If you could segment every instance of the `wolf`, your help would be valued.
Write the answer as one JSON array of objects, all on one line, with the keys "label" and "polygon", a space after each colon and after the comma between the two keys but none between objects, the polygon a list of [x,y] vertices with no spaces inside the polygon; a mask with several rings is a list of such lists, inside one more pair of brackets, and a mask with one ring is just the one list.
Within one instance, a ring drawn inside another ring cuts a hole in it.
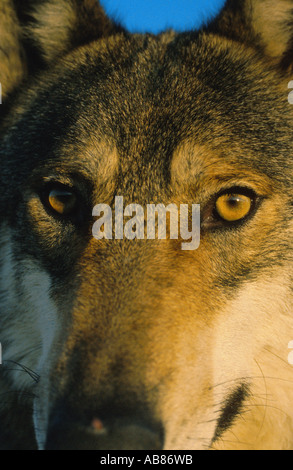
[{"label": "wolf", "polygon": [[[0,440],[2,449],[185,450],[280,450],[293,449],[293,369],[287,356],[293,336],[292,250],[293,230],[293,108],[288,102],[288,84],[292,77],[293,51],[293,0],[228,0],[219,15],[199,29],[182,32],[168,30],[157,34],[132,34],[105,14],[97,0],[0,0],[0,73],[2,89],[0,155],[0,247],[0,340],[4,359],[0,367]],[[181,251],[181,239],[94,239],[92,229],[95,219],[91,210],[98,204],[107,204],[113,212],[115,197],[123,197],[125,204],[200,204],[201,242],[197,250]]]}]

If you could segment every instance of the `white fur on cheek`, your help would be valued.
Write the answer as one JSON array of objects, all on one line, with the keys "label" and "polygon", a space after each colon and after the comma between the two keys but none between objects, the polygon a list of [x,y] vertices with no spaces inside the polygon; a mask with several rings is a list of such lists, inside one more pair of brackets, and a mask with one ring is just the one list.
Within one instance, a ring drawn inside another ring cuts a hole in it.
[{"label": "white fur on cheek", "polygon": [[[59,315],[55,304],[50,296],[51,282],[49,274],[39,267],[36,261],[28,259],[16,263],[13,254],[13,243],[8,228],[1,239],[0,299],[1,314],[0,333],[0,341],[7,345],[3,350],[3,361],[14,361],[32,370],[40,376],[40,382],[36,388],[37,401],[34,405],[34,418],[37,440],[41,448],[44,441],[47,427],[47,417],[49,410],[49,385],[48,378],[52,362],[50,358],[53,344],[60,328]],[[13,367],[10,377],[15,388],[19,390],[31,389],[35,384],[30,375],[24,372],[21,367]]]}]

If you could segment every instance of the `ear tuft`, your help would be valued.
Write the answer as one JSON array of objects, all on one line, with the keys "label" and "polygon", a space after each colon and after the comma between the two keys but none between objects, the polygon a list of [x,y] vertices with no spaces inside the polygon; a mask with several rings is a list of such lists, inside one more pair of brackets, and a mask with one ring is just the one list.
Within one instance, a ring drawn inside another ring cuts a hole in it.
[{"label": "ear tuft", "polygon": [[290,0],[284,0],[280,1],[276,0],[268,0],[264,1],[258,0],[256,1],[252,1],[251,12],[251,23],[256,35],[259,35],[259,39],[267,55],[277,61],[283,64],[290,50],[293,36],[293,2]]},{"label": "ear tuft", "polygon": [[122,30],[108,19],[97,0],[1,0],[0,7],[0,78],[4,100],[12,92],[16,89],[25,77],[32,73],[41,66],[47,65],[76,47],[80,46],[99,38],[108,36]]},{"label": "ear tuft", "polygon": [[208,29],[213,32],[224,35],[227,37],[249,44],[263,51],[264,55],[270,60],[284,69],[290,67],[293,62],[293,0],[228,0],[224,8],[216,20],[212,22]]},{"label": "ear tuft", "polygon": [[34,2],[29,13],[31,20],[24,29],[24,33],[27,39],[33,38],[36,46],[40,51],[43,59],[47,62],[55,60],[57,56],[61,56],[73,48],[99,38],[108,36],[114,32],[114,26],[104,13],[97,0],[49,0],[41,2]]}]

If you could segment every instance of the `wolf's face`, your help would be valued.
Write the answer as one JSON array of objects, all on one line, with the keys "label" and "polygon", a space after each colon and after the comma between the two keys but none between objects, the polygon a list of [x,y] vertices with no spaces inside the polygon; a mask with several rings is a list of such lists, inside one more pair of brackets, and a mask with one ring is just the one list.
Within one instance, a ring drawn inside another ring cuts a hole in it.
[{"label": "wolf's face", "polygon": [[[1,385],[6,398],[0,403],[1,421],[0,434],[3,448],[94,449],[122,449],[289,448],[293,446],[292,369],[288,362],[288,344],[293,338],[292,311],[292,196],[293,176],[292,109],[287,102],[290,61],[291,32],[283,27],[292,20],[293,6],[284,1],[230,1],[217,19],[202,31],[182,34],[130,35],[109,21],[95,1],[74,1],[16,2],[16,10],[5,0],[0,21],[5,34],[0,38],[4,99],[0,148],[1,224],[0,338],[5,363],[0,367]],[[181,251],[181,240],[94,239],[92,208],[100,202],[114,208],[115,196],[123,196],[125,204],[201,204],[201,242],[197,251]]]}]

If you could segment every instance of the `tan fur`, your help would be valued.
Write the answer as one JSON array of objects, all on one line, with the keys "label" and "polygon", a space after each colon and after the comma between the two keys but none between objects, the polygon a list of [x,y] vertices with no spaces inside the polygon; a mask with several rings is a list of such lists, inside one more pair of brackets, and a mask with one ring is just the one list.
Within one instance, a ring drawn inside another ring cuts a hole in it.
[{"label": "tan fur", "polygon": [[78,19],[71,2],[66,2],[58,0],[55,0],[51,2],[39,5],[37,9],[33,13],[33,15],[35,22],[31,25],[27,34],[35,36],[42,50],[45,60],[51,62],[56,56],[64,54],[68,49],[70,45],[72,35],[77,27]]},{"label": "tan fur", "polygon": [[255,33],[260,34],[262,42],[265,46],[266,51],[269,56],[279,59],[285,53],[291,37],[291,27],[290,20],[293,10],[293,5],[291,0],[284,0],[279,2],[276,7],[276,0],[270,0],[265,2],[261,0],[253,2],[248,2],[247,7],[248,11],[251,15],[251,19]]},{"label": "tan fur", "polygon": [[[292,309],[292,305],[279,301],[283,296],[286,286],[290,287],[290,278],[285,278],[280,271],[279,282],[275,280],[273,289],[269,276],[261,282],[247,286],[229,308],[230,313],[226,312],[220,324],[222,340],[226,341],[231,347],[231,357],[237,349],[238,367],[235,371],[235,360],[233,369],[224,378],[220,364],[230,364],[229,355],[223,355],[215,344],[215,356],[221,376],[217,379],[225,387],[232,386],[235,380],[235,376],[246,377],[253,382],[253,392],[246,404],[243,414],[243,419],[239,421],[232,431],[228,431],[216,447],[228,449],[272,450],[280,448],[287,449],[292,448],[292,409],[291,405],[292,367],[288,363],[288,350],[283,346],[292,335],[292,326],[289,313]],[[259,297],[266,298],[267,306],[262,309],[263,315],[255,315]],[[249,364],[247,350],[251,358]],[[269,313],[274,311],[274,317]]]}]

